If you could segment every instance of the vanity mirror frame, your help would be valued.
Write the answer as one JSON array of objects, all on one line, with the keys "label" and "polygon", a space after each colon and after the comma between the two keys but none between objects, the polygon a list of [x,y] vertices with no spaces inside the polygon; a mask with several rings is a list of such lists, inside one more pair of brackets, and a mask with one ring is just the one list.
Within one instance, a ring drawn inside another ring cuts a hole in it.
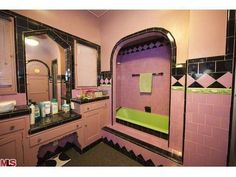
[{"label": "vanity mirror frame", "polygon": [[74,47],[75,47],[74,42],[75,41],[86,46],[94,48],[98,50],[98,70],[97,68],[98,74],[98,87],[100,84],[99,80],[101,73],[100,74],[101,68],[100,70],[101,66],[100,53],[101,47],[97,44],[77,36],[71,34],[43,23],[27,17],[19,14],[15,12],[8,10],[0,10],[0,14],[14,18],[14,22],[15,44],[16,66],[17,79],[17,92],[20,93],[26,93],[26,79],[25,56],[25,46],[23,33],[26,32],[33,33],[36,31],[43,31],[47,30],[54,31],[57,35],[54,34],[55,40],[57,42],[63,39],[66,42],[70,45],[71,49],[70,60],[66,61],[66,64],[69,68],[71,72],[71,77],[69,86],[68,91],[68,96],[67,101],[71,101],[70,100],[72,96],[72,89],[75,89],[75,69],[74,62],[75,64]]}]

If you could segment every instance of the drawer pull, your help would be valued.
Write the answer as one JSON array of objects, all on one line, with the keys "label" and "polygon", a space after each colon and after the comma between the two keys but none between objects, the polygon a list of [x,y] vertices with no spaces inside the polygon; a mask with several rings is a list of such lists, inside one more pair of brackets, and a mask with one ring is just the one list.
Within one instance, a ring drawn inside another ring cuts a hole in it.
[{"label": "drawer pull", "polygon": [[15,128],[15,126],[10,126],[10,131],[14,130]]},{"label": "drawer pull", "polygon": [[38,141],[38,143],[40,143],[42,139],[40,138],[36,141]]},{"label": "drawer pull", "polygon": [[84,126],[87,127],[87,125]]},{"label": "drawer pull", "polygon": [[88,108],[87,106],[87,110],[90,110],[89,106]]},{"label": "drawer pull", "polygon": [[77,128],[81,128],[81,126],[77,125],[76,126]]}]

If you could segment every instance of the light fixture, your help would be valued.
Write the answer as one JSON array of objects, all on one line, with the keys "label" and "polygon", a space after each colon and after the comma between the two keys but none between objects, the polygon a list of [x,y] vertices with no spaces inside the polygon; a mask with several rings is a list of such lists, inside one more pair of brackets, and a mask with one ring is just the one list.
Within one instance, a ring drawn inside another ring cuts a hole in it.
[{"label": "light fixture", "polygon": [[177,63],[176,68],[180,68],[184,67],[183,64],[178,64]]},{"label": "light fixture", "polygon": [[25,43],[30,46],[35,46],[39,45],[39,41],[36,40],[32,38],[25,38]]},{"label": "light fixture", "polygon": [[167,35],[168,39],[172,42],[174,42],[173,36],[168,32]]}]

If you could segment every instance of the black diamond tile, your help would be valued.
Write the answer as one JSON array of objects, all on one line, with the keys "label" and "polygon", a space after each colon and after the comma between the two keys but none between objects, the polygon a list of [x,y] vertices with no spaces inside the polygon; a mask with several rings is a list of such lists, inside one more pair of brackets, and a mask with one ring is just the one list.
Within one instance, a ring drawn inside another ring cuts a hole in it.
[{"label": "black diamond tile", "polygon": [[199,63],[199,73],[208,73],[215,72],[215,62],[208,62],[204,63]]},{"label": "black diamond tile", "polygon": [[228,60],[224,61],[220,61],[216,62],[216,72],[228,72],[226,71],[232,72],[232,60]]},{"label": "black diamond tile", "polygon": [[219,82],[215,81],[214,83],[207,87],[210,88],[225,88],[225,86],[221,85]]},{"label": "black diamond tile", "polygon": [[203,86],[196,82],[194,82],[188,87],[191,88],[205,88]]},{"label": "black diamond tile", "polygon": [[180,75],[174,75],[173,77],[177,80],[178,80],[184,76]]},{"label": "black diamond tile", "polygon": [[173,83],[173,86],[184,86],[178,82],[177,81],[174,85]]},{"label": "black diamond tile", "polygon": [[225,74],[225,72],[221,73],[211,73],[207,74],[209,75],[213,78],[217,80],[219,78]]}]

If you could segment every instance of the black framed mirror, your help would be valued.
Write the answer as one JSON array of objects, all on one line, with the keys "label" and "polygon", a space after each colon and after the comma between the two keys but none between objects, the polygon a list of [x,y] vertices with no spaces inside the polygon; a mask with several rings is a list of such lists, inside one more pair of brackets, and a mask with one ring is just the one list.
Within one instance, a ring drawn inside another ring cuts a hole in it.
[{"label": "black framed mirror", "polygon": [[27,31],[23,32],[24,50],[25,62],[26,84],[27,101],[32,100],[30,101],[38,103],[40,102],[55,99],[58,101],[59,109],[60,109],[64,99],[65,100],[69,101],[71,97],[71,61],[71,53],[72,55],[71,47],[66,41],[61,38],[54,38],[58,37],[57,33],[52,30],[35,30],[33,31]]}]

